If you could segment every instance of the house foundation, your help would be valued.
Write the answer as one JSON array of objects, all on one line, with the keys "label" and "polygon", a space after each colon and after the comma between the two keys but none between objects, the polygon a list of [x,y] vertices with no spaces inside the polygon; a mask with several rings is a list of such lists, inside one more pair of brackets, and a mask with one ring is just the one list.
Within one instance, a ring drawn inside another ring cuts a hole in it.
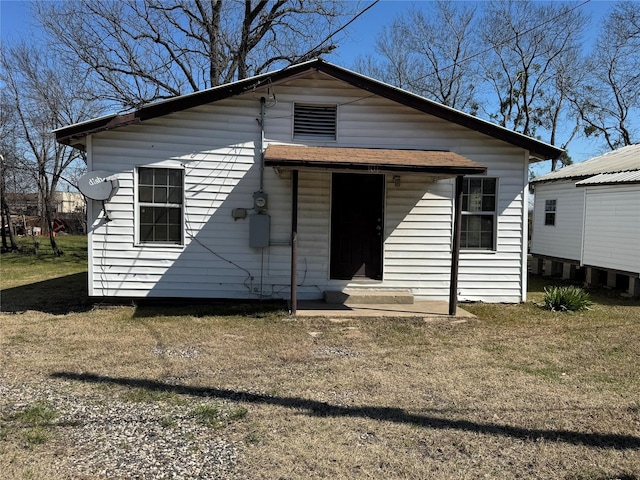
[{"label": "house foundation", "polygon": [[584,268],[581,267],[577,261],[557,258],[553,257],[546,257],[534,255],[530,261],[531,273],[549,277],[559,277],[566,280],[583,281],[585,273]]},{"label": "house foundation", "polygon": [[555,277],[579,282],[583,282],[585,287],[602,287],[621,291],[623,296],[634,297],[640,297],[640,275],[637,273],[627,272],[590,266],[580,266],[577,261],[549,257],[533,256],[530,262],[531,269],[531,273],[548,277]]}]

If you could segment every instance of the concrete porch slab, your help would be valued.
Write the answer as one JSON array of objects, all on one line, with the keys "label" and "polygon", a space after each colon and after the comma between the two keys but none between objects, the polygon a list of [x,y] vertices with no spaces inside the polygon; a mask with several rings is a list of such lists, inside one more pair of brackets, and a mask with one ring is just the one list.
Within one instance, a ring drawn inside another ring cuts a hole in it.
[{"label": "concrete porch slab", "polygon": [[364,289],[345,289],[341,291],[324,291],[324,302],[328,304],[360,305],[364,305],[392,304],[396,305],[401,304],[414,304],[414,296],[408,291],[402,291],[398,290],[392,291],[386,290]]},{"label": "concrete porch slab", "polygon": [[454,318],[448,315],[449,307],[447,301],[416,302],[412,304],[374,304],[352,305],[328,304],[321,301],[299,301],[296,317],[339,317],[343,318],[350,317],[423,317],[426,319],[435,319],[439,318],[454,319],[472,319],[477,317],[459,307]]}]

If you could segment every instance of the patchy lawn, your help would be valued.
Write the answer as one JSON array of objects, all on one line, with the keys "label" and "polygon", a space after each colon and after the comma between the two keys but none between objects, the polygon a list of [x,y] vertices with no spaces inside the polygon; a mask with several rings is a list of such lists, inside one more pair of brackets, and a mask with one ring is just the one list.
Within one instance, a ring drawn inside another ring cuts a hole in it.
[{"label": "patchy lawn", "polygon": [[[273,305],[183,306],[92,305],[80,283],[87,276],[67,259],[51,261],[39,274],[27,272],[28,256],[8,262],[2,257],[0,328],[0,478],[132,478],[178,478],[181,465],[183,478],[307,479],[538,478],[589,480],[640,479],[640,304],[602,292],[593,292],[594,309],[579,313],[555,313],[540,309],[543,282],[533,278],[529,303],[518,305],[466,305],[479,319],[460,323],[414,319],[292,319]],[[169,449],[178,452],[175,460],[167,459]]]}]

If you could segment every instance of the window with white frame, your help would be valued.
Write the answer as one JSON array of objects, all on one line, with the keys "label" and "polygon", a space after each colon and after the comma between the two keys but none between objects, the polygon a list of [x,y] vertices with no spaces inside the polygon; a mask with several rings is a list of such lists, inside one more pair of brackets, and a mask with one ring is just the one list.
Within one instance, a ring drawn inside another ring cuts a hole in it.
[{"label": "window with white frame", "polygon": [[464,178],[463,185],[462,210],[461,241],[461,248],[491,250],[495,249],[497,193],[497,178]]},{"label": "window with white frame", "polygon": [[183,169],[138,167],[137,188],[138,212],[137,218],[139,243],[182,244],[184,235],[183,231],[184,179]]},{"label": "window with white frame", "polygon": [[556,214],[557,202],[556,198],[552,200],[545,200],[545,225],[555,226]]}]

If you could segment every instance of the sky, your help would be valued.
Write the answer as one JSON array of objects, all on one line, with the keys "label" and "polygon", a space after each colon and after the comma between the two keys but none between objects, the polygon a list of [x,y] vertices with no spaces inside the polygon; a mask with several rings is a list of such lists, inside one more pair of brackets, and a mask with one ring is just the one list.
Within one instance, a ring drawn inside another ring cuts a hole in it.
[{"label": "sky", "polygon": [[[382,0],[357,19],[349,28],[349,32],[345,42],[341,44],[334,54],[325,57],[326,60],[351,69],[357,56],[369,53],[374,53],[374,46],[376,38],[384,26],[389,24],[398,16],[406,12],[414,6],[425,9],[430,8],[430,1]],[[24,36],[37,38],[37,30],[31,17],[29,1],[15,0],[0,0],[0,37],[2,41],[9,40],[15,40]],[[592,28],[588,29],[585,45],[589,46],[598,30],[598,26],[610,8],[612,2],[601,0],[593,0],[579,8],[592,17]],[[569,147],[570,154],[574,161],[578,162],[603,153],[601,142],[597,140],[581,140],[572,142]],[[545,173],[550,167],[539,166],[535,174]]]}]

